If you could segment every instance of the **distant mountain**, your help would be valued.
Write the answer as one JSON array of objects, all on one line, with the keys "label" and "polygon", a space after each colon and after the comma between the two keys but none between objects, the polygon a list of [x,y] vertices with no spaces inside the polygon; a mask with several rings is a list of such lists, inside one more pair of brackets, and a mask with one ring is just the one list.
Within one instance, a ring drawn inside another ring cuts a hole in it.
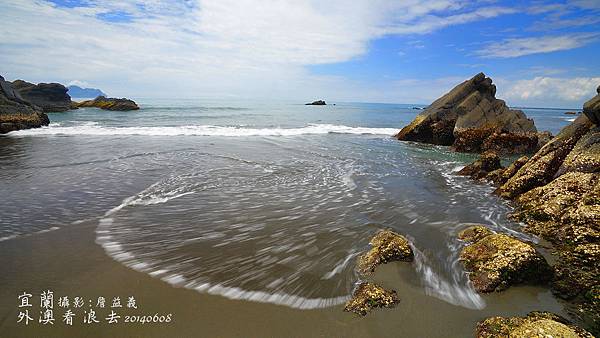
[{"label": "distant mountain", "polygon": [[106,96],[106,94],[101,91],[101,90],[93,88],[82,88],[78,86],[74,85],[72,85],[67,87],[68,89],[68,93],[71,97],[76,98],[95,98],[99,96]]}]

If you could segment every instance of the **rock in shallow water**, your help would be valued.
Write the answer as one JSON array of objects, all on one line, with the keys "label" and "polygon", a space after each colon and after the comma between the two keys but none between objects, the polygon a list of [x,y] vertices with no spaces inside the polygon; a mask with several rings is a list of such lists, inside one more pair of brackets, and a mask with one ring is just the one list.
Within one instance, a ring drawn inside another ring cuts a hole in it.
[{"label": "rock in shallow water", "polygon": [[455,150],[463,152],[480,152],[492,150],[502,153],[515,153],[535,151],[538,144],[537,131],[532,120],[527,118],[522,111],[509,109],[503,101],[495,98],[496,88],[491,79],[487,77],[482,72],[462,83],[434,102],[396,135],[399,140],[413,141],[427,143],[452,146]]},{"label": "rock in shallow water", "polygon": [[411,262],[414,258],[414,254],[407,239],[401,235],[389,230],[382,230],[373,237],[370,242],[372,248],[366,253],[360,256],[357,263],[357,269],[362,275],[367,275],[373,272],[378,265],[393,261],[404,261]]},{"label": "rock in shallow water", "polygon": [[502,168],[499,156],[494,152],[486,152],[481,155],[479,159],[472,163],[466,166],[458,172],[458,175],[469,176],[474,179],[480,179],[484,178],[491,172]]},{"label": "rock in shallow water", "polygon": [[547,312],[532,312],[524,317],[492,317],[478,323],[475,334],[476,338],[495,338],[499,337],[530,338],[538,337],[543,338],[557,337],[566,338],[593,338],[592,334],[578,327],[573,325],[563,318],[557,315]]},{"label": "rock in shallow water", "polygon": [[502,234],[491,234],[477,236],[481,238],[461,250],[460,258],[469,272],[469,278],[477,291],[482,292],[502,291],[512,285],[520,283],[543,283],[549,281],[552,276],[552,270],[543,257],[530,245],[510,236]]},{"label": "rock in shallow water", "polygon": [[392,290],[389,291],[376,284],[365,282],[360,284],[353,294],[353,297],[345,305],[344,311],[349,312],[353,312],[361,316],[364,316],[370,312],[373,308],[394,308],[399,301],[396,291]]},{"label": "rock in shallow water", "polygon": [[103,96],[100,96],[92,100],[83,101],[75,105],[79,108],[90,107],[94,107],[106,110],[117,111],[125,111],[136,110],[140,109],[138,105],[132,100],[124,98],[107,98]]}]

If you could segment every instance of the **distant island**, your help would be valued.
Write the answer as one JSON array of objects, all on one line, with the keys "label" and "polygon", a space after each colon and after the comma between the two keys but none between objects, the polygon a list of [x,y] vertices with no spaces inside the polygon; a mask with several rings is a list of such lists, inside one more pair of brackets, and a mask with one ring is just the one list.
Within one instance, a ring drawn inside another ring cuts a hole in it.
[{"label": "distant island", "polygon": [[68,93],[71,97],[80,98],[95,98],[99,96],[107,96],[106,94],[99,89],[93,88],[83,88],[79,86],[75,85],[71,85],[67,87],[68,91]]},{"label": "distant island", "polygon": [[323,100],[316,100],[318,101],[314,101],[310,103],[306,103],[305,105],[327,105],[325,101]]}]

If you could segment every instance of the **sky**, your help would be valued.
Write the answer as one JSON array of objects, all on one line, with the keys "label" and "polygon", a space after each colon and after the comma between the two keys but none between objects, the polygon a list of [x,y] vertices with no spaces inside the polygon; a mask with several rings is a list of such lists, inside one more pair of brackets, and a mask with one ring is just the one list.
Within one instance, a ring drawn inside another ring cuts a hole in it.
[{"label": "sky", "polygon": [[138,98],[200,98],[310,101],[314,100],[427,104],[461,82],[481,72],[491,77],[498,87],[497,96],[514,106],[578,108],[595,94],[600,81],[600,0],[533,1],[455,0],[352,0],[78,0],[1,0],[0,8],[0,74],[8,80],[23,79],[32,82],[56,82],[98,88],[112,96]]}]

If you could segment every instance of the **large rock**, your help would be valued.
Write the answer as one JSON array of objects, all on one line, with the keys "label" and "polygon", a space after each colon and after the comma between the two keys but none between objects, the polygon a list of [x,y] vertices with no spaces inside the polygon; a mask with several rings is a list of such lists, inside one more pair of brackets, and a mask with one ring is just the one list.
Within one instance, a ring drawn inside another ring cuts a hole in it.
[{"label": "large rock", "polygon": [[413,141],[434,144],[452,146],[455,150],[463,152],[480,152],[491,150],[501,153],[517,153],[535,151],[538,143],[537,131],[532,120],[527,118],[522,111],[509,109],[503,101],[495,98],[496,88],[491,79],[487,77],[482,72],[462,83],[434,102],[396,135],[399,140]]},{"label": "large rock", "polygon": [[93,100],[89,100],[77,103],[76,107],[80,108],[87,107],[94,107],[106,110],[117,111],[125,111],[136,110],[140,109],[138,105],[132,100],[124,98],[107,98],[104,96],[98,96]]},{"label": "large rock", "polygon": [[386,290],[379,285],[367,282],[362,282],[354,292],[352,297],[345,305],[344,311],[349,312],[353,312],[361,316],[364,316],[370,312],[373,308],[394,308],[399,301],[397,294],[395,290]]},{"label": "large rock", "polygon": [[476,290],[480,292],[490,292],[503,290],[514,284],[523,283],[539,284],[549,281],[552,276],[552,271],[546,261],[531,245],[504,234],[489,234],[479,231],[476,241],[468,245],[461,251],[460,258],[469,272],[469,278]]},{"label": "large rock", "polygon": [[49,124],[48,116],[42,112],[40,108],[25,100],[21,97],[18,91],[13,88],[11,83],[5,80],[0,75],[0,134],[7,133],[16,130],[34,128],[44,126]]},{"label": "large rock", "polygon": [[565,319],[557,315],[547,312],[532,312],[524,317],[494,317],[488,318],[478,323],[475,334],[476,338],[495,338],[500,337],[531,338],[538,337],[543,338],[550,337],[573,338],[594,338],[592,334],[572,324]]},{"label": "large rock", "polygon": [[410,245],[407,239],[401,235],[389,230],[382,230],[373,237],[370,242],[372,248],[358,258],[357,269],[362,275],[367,275],[373,272],[378,265],[393,261],[404,261],[411,262],[414,258],[414,254]]},{"label": "large rock", "polygon": [[22,98],[34,104],[39,107],[41,107],[44,112],[62,112],[71,109],[71,99],[67,92],[68,91],[66,87],[57,83],[46,83],[34,84],[21,80],[17,80],[12,83],[13,88],[18,91]]}]

